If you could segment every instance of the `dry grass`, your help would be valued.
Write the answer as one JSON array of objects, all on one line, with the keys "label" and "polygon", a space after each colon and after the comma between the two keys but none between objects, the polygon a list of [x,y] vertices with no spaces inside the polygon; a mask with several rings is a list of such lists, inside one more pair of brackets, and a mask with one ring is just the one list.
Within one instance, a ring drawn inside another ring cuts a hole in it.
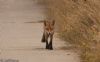
[{"label": "dry grass", "polygon": [[81,55],[80,57],[81,57],[83,62],[100,62],[100,52],[99,54],[100,50],[100,45],[99,47],[100,43],[100,42],[97,42],[98,40],[94,38],[97,36],[100,29],[100,3],[99,5],[100,1],[100,0],[40,0],[44,2],[47,8],[47,10],[46,15],[49,17],[46,17],[51,19],[51,18],[56,20],[57,25],[57,29],[60,34],[61,38],[72,44],[75,44],[77,48],[78,47],[81,51]]}]

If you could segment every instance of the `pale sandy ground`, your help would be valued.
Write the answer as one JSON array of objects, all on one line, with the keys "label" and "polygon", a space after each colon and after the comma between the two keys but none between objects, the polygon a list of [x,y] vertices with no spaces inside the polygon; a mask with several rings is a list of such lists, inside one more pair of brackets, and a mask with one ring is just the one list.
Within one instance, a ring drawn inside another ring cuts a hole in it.
[{"label": "pale sandy ground", "polygon": [[66,50],[62,49],[61,48],[66,46],[65,42],[60,40],[59,39],[55,37],[54,40],[54,50],[50,51],[51,50],[45,50],[45,44],[43,43],[41,43],[42,32],[43,30],[42,28],[43,24],[41,23],[25,23],[23,22],[28,22],[42,20],[44,17],[43,12],[44,14],[44,7],[37,4],[36,3],[37,0],[0,0],[0,61],[1,59],[5,60],[9,59],[18,60],[20,62],[80,62],[78,54],[70,50]]}]

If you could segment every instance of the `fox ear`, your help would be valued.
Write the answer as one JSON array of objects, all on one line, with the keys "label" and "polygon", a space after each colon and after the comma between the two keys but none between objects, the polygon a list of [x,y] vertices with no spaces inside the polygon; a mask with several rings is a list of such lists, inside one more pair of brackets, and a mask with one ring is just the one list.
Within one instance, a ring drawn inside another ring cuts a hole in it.
[{"label": "fox ear", "polygon": [[46,21],[44,19],[44,26],[46,26]]},{"label": "fox ear", "polygon": [[55,25],[55,20],[53,20],[52,23],[52,25]]}]

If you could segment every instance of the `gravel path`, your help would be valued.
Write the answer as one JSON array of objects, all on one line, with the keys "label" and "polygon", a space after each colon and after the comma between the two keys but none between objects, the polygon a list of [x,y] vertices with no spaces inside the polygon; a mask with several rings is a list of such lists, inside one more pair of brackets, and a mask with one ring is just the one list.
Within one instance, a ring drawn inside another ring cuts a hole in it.
[{"label": "gravel path", "polygon": [[45,50],[45,44],[43,43],[41,43],[41,39],[43,30],[42,23],[24,23],[27,22],[31,22],[41,20],[44,18],[44,12],[45,8],[42,6],[38,4],[37,5],[37,0],[0,0],[0,62],[8,62],[6,61],[11,62],[79,62],[79,59],[77,53],[73,52],[73,51],[61,49],[66,46],[64,41],[61,40],[55,37],[54,40],[54,50],[50,51],[51,50]]}]

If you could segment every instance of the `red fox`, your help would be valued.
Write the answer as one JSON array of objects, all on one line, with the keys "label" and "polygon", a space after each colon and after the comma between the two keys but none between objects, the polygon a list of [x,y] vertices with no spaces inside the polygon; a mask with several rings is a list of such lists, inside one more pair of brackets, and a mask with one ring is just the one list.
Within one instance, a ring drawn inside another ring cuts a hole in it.
[{"label": "red fox", "polygon": [[[53,41],[54,29],[55,21],[54,20],[52,21],[44,21],[44,30],[42,38],[42,42],[45,42],[46,44],[46,49],[53,50],[52,39]],[[48,38],[50,38],[50,42],[49,43]]]}]

